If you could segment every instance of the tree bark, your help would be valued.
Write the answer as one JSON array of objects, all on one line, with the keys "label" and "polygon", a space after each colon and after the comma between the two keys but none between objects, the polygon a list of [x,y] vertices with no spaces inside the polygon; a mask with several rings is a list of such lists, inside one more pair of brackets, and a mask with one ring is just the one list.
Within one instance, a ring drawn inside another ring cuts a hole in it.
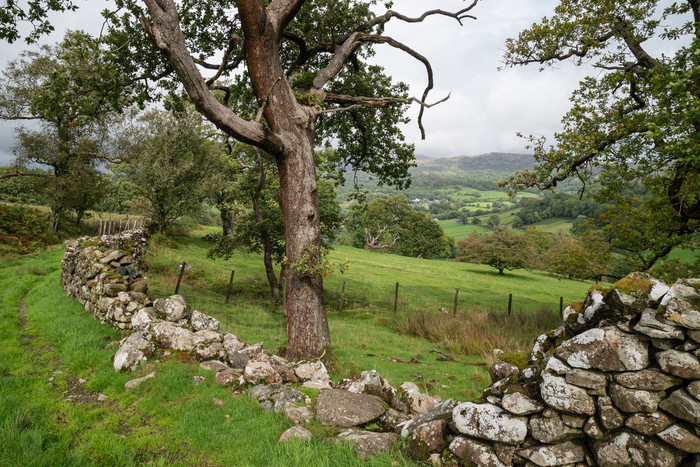
[{"label": "tree bark", "polygon": [[233,211],[229,209],[225,208],[220,208],[220,212],[222,225],[222,232],[224,237],[229,237],[229,238],[233,237],[234,219]]}]

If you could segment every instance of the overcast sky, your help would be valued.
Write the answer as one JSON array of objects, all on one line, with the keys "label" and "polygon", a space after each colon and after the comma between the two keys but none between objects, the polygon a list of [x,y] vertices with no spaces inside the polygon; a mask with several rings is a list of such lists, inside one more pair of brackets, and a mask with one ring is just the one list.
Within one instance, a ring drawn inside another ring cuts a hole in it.
[{"label": "overcast sky", "polygon": [[[435,74],[435,88],[427,101],[434,102],[452,93],[448,101],[426,111],[424,118],[427,136],[423,142],[415,120],[403,130],[408,141],[415,144],[417,156],[450,157],[461,155],[475,155],[494,151],[527,153],[524,140],[516,136],[517,132],[550,136],[560,128],[560,119],[569,107],[568,98],[586,70],[566,63],[539,73],[537,66],[497,71],[502,62],[506,38],[516,36],[519,31],[553,11],[556,0],[486,0],[471,11],[478,20],[465,20],[462,27],[453,19],[434,17],[418,24],[407,24],[393,20],[386,26],[386,34],[410,46],[430,60]],[[379,46],[376,61],[384,66],[392,76],[409,84],[413,96],[420,97],[426,84],[426,75],[423,66],[407,55],[388,46]],[[98,34],[102,23],[99,12],[111,4],[107,0],[76,0],[80,8],[77,12],[55,16],[56,32],[45,41],[53,44],[61,39],[66,29],[83,29],[93,34]],[[468,3],[461,0],[396,0],[393,9],[407,15],[417,15],[426,9],[458,10]],[[7,165],[12,159],[14,122],[0,122],[0,165]],[[11,45],[3,43],[0,49],[0,66],[13,59],[28,46],[21,41]],[[413,108],[410,115],[415,119],[418,109]]]}]

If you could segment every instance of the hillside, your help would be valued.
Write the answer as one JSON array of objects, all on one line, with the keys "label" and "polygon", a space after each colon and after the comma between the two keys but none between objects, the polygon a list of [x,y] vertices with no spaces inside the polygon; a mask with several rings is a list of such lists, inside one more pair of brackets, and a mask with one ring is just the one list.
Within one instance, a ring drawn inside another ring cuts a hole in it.
[{"label": "hillside", "polygon": [[454,175],[482,176],[486,175],[501,176],[495,178],[506,178],[517,171],[529,170],[534,167],[534,157],[529,154],[523,154],[493,152],[489,153],[471,156],[465,155],[455,157],[431,159],[417,159],[417,166],[411,169],[412,174],[440,173]]}]

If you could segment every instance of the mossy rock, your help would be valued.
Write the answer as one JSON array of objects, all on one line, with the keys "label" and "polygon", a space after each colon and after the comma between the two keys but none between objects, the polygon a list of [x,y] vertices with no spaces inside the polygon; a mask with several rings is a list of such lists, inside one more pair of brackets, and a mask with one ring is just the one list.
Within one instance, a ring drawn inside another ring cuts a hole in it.
[{"label": "mossy rock", "polygon": [[507,363],[509,363],[515,366],[522,372],[529,364],[529,360],[530,356],[526,353],[521,351],[514,352],[505,353],[498,358]]},{"label": "mossy rock", "polygon": [[572,309],[578,313],[582,313],[584,310],[584,305],[585,305],[583,301],[574,301],[569,305]]},{"label": "mossy rock", "polygon": [[646,277],[633,273],[613,284],[608,293],[612,292],[614,289],[621,293],[639,298],[643,298],[649,295],[653,286],[650,280]]}]

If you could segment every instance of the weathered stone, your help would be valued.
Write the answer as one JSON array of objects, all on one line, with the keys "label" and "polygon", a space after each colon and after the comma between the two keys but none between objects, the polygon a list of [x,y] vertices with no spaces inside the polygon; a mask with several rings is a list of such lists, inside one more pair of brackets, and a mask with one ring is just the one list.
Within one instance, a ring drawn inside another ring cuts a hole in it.
[{"label": "weathered stone", "polygon": [[293,370],[287,366],[286,361],[280,357],[274,355],[270,356],[264,355],[264,358],[260,359],[269,363],[278,375],[283,383],[297,383],[298,379],[295,374]]},{"label": "weathered stone", "polygon": [[673,415],[696,425],[700,425],[700,401],[691,396],[685,389],[680,389],[675,391],[667,398],[659,403],[659,408]]},{"label": "weathered stone", "polygon": [[452,419],[454,408],[459,404],[456,400],[451,398],[437,405],[433,408],[421,414],[416,415],[412,420],[403,426],[401,434],[405,437],[413,427],[433,421],[438,420],[448,420]]},{"label": "weathered stone", "polygon": [[494,383],[505,378],[509,378],[512,376],[517,375],[520,371],[516,366],[506,362],[498,360],[489,368],[489,374],[491,378],[492,383]]},{"label": "weathered stone", "polygon": [[647,439],[636,433],[624,431],[610,434],[600,440],[596,441],[593,446],[593,452],[597,462],[601,465],[613,467],[639,466],[652,467],[674,467],[679,465],[683,458],[682,454],[674,448],[654,439]]},{"label": "weathered stone", "polygon": [[335,387],[338,389],[344,389],[350,392],[361,393],[365,393],[375,395],[381,398],[394,409],[403,412],[407,412],[409,408],[397,396],[398,394],[395,388],[390,385],[375,369],[370,371],[363,371],[358,379],[352,380],[343,380]]},{"label": "weathered stone", "polygon": [[223,333],[223,340],[224,350],[228,353],[239,352],[245,347],[245,343],[241,342],[236,336],[230,333]]},{"label": "weathered stone", "polygon": [[420,390],[416,384],[411,382],[405,382],[398,386],[399,398],[408,406],[410,413],[418,414],[426,412],[435,406],[434,400],[427,395],[420,392]]},{"label": "weathered stone", "polygon": [[278,383],[272,384],[262,384],[254,386],[249,393],[252,400],[257,400],[259,405],[264,408],[270,408],[277,412],[282,411],[287,404],[303,404],[305,401],[304,395],[294,388]]},{"label": "weathered stone", "polygon": [[596,389],[607,385],[607,380],[604,373],[576,368],[574,368],[566,373],[566,383],[589,389]]},{"label": "weathered stone", "polygon": [[700,359],[692,354],[675,350],[667,350],[656,354],[656,359],[663,371],[684,379],[700,379]]},{"label": "weathered stone", "polygon": [[314,411],[313,407],[306,405],[300,407],[296,407],[294,403],[288,402],[283,405],[282,412],[288,420],[295,424],[307,423],[313,419],[314,415]]},{"label": "weathered stone", "polygon": [[680,378],[674,377],[662,372],[658,369],[647,369],[637,372],[621,373],[614,376],[616,382],[623,386],[632,389],[638,389],[654,391],[664,391],[669,388],[677,385],[682,381]]},{"label": "weathered stone", "polygon": [[607,327],[591,329],[580,334],[563,343],[555,352],[556,356],[564,361],[572,367],[586,369],[595,369],[605,371],[634,371],[643,369],[649,364],[647,345],[634,335],[621,332],[617,327]]},{"label": "weathered stone", "polygon": [[626,388],[620,385],[612,384],[609,388],[610,395],[616,407],[625,412],[631,413],[638,412],[646,412],[648,413],[657,411],[658,403],[665,397],[666,393],[662,391],[649,391]]},{"label": "weathered stone", "polygon": [[692,396],[699,400],[700,400],[700,380],[696,380],[698,381],[694,381],[687,386],[686,389]]},{"label": "weathered stone", "polygon": [[540,446],[516,450],[516,454],[524,458],[529,460],[538,466],[558,466],[574,464],[585,460],[585,452],[583,446],[576,442],[568,441],[563,443],[546,446]]},{"label": "weathered stone", "polygon": [[700,453],[700,437],[680,425],[673,425],[658,433],[658,437],[669,444],[683,451],[690,453]]},{"label": "weathered stone", "polygon": [[158,322],[153,322],[148,325],[148,331],[151,333],[162,348],[188,352],[192,351],[198,343],[203,342],[202,338],[191,331],[168,321],[160,321]]},{"label": "weathered stone", "polygon": [[238,369],[225,369],[217,371],[214,375],[214,381],[221,385],[228,386],[236,383],[237,385],[240,381],[239,377],[240,378],[242,374],[242,371]]},{"label": "weathered stone", "polygon": [[647,436],[652,436],[663,430],[672,424],[673,420],[665,414],[661,412],[654,412],[650,413],[641,413],[631,415],[625,422],[625,426]]},{"label": "weathered stone", "polygon": [[244,370],[243,375],[245,380],[253,384],[273,383],[278,380],[280,380],[279,376],[269,363],[261,361],[249,361]]},{"label": "weathered stone", "polygon": [[586,436],[593,439],[597,440],[603,438],[604,434],[600,426],[595,417],[592,416],[587,419],[583,427],[583,431]]},{"label": "weathered stone", "polygon": [[551,444],[574,439],[579,438],[583,436],[581,430],[567,426],[563,421],[561,417],[548,418],[536,415],[530,418],[528,425],[530,436],[535,439],[543,443]]},{"label": "weathered stone", "polygon": [[566,383],[563,377],[554,376],[547,373],[543,373],[540,388],[542,398],[546,404],[558,410],[571,413],[591,415],[595,413],[595,405],[592,397],[587,394],[584,389]]},{"label": "weathered stone", "polygon": [[604,429],[610,431],[621,427],[625,421],[620,413],[612,404],[612,400],[608,397],[600,397],[598,400],[598,415],[601,423]]},{"label": "weathered stone", "polygon": [[403,424],[405,425],[410,419],[410,417],[404,413],[391,408],[388,408],[384,414],[379,417],[376,421],[377,425],[381,428],[382,431],[394,431],[398,425]]},{"label": "weathered stone", "polygon": [[208,343],[223,343],[223,335],[216,331],[211,330],[207,329],[203,329],[195,332],[196,335],[202,338],[203,342]]},{"label": "weathered stone", "polygon": [[700,343],[700,329],[694,330],[688,329],[686,332],[688,337],[689,337],[694,341]]},{"label": "weathered stone", "polygon": [[[675,298],[670,299],[662,316],[666,319],[686,328],[695,330],[700,329],[700,311],[699,311],[685,299]],[[697,295],[693,298],[697,299]]]},{"label": "weathered stone", "polygon": [[506,467],[506,463],[502,462],[494,451],[494,447],[487,443],[468,438],[456,436],[449,446],[449,451],[462,460],[464,465],[474,465],[480,467]]},{"label": "weathered stone", "polygon": [[229,363],[233,368],[237,368],[244,369],[249,361],[248,356],[238,351],[226,351],[224,342],[224,350],[226,353],[226,358]]},{"label": "weathered stone", "polygon": [[658,320],[656,310],[652,309],[646,309],[642,314],[640,320],[633,328],[635,331],[656,339],[682,339],[686,336],[684,330],[680,327],[673,324],[665,323]]},{"label": "weathered stone", "polygon": [[676,340],[663,339],[651,338],[650,340],[654,348],[661,350],[669,350],[674,348],[680,341]]},{"label": "weathered stone", "polygon": [[442,452],[447,446],[446,438],[448,433],[447,424],[444,420],[434,420],[429,422],[417,425],[412,429],[412,433],[423,441],[431,452]]},{"label": "weathered stone", "polygon": [[259,342],[251,345],[247,345],[240,350],[242,353],[246,354],[249,358],[254,359],[258,354],[265,353],[263,342]]},{"label": "weathered stone", "polygon": [[220,358],[224,354],[223,347],[221,343],[211,343],[199,342],[192,351],[192,355],[198,360],[202,361],[215,359]]},{"label": "weathered stone", "polygon": [[116,371],[134,371],[138,365],[149,358],[153,353],[155,349],[153,343],[148,340],[143,332],[136,332],[121,340],[118,349],[113,358],[113,366]]},{"label": "weathered stone", "polygon": [[358,426],[376,419],[385,413],[385,409],[381,399],[372,395],[351,393],[347,391],[330,389],[322,391],[318,396],[316,405],[317,419],[323,424],[341,427],[351,427]]},{"label": "weathered stone", "polygon": [[515,392],[510,394],[506,394],[502,399],[501,404],[502,408],[515,415],[527,415],[539,412],[544,409],[544,405],[520,392]]},{"label": "weathered stone", "polygon": [[112,262],[117,261],[126,255],[126,253],[118,250],[113,250],[105,256],[103,258],[99,259],[99,262],[103,264],[108,264]]},{"label": "weathered stone", "polygon": [[163,314],[164,317],[167,321],[176,322],[180,320],[189,318],[190,314],[190,308],[186,303],[184,299],[181,295],[172,295],[169,297],[156,299],[153,303],[154,308],[159,312]]},{"label": "weathered stone", "polygon": [[285,442],[293,439],[303,441],[307,441],[313,439],[313,434],[307,429],[299,425],[295,425],[282,433],[278,441],[281,442]]},{"label": "weathered stone", "polygon": [[148,285],[146,281],[143,279],[133,281],[130,287],[130,290],[135,292],[146,293],[148,289]]},{"label": "weathered stone", "polygon": [[359,457],[366,460],[378,453],[390,450],[398,439],[398,436],[392,433],[381,433],[359,430],[344,430],[332,439],[338,442],[350,442],[358,452]]},{"label": "weathered stone", "polygon": [[218,332],[220,325],[219,320],[213,317],[195,310],[191,314],[191,325],[194,331],[209,330]]},{"label": "weathered stone", "polygon": [[561,416],[562,420],[567,426],[575,428],[582,428],[585,423],[587,417],[585,416],[575,415],[564,413]]},{"label": "weathered stone", "polygon": [[558,375],[566,375],[570,370],[571,372],[571,367],[569,366],[559,359],[551,355],[546,361],[545,370],[546,372]]},{"label": "weathered stone", "polygon": [[476,404],[468,402],[458,405],[453,411],[453,420],[458,431],[472,437],[494,441],[506,444],[519,444],[524,440],[527,434],[527,419],[522,417],[516,417],[509,414],[499,407],[489,404]]},{"label": "weathered stone", "polygon": [[300,380],[304,382],[303,386],[315,389],[328,389],[332,386],[332,381],[328,372],[324,364],[320,361],[316,361],[314,362],[305,362],[301,363],[294,368],[294,373]]},{"label": "weathered stone", "polygon": [[[643,273],[635,272],[613,284],[606,296],[606,300],[611,308],[615,310],[615,314],[619,316],[622,321],[628,321],[632,319],[650,305],[649,301],[650,295],[654,287],[651,276]],[[660,292],[655,292],[654,296],[658,296]]]},{"label": "weathered stone", "polygon": [[220,370],[229,369],[228,365],[227,365],[221,361],[217,360],[207,360],[209,361],[204,361],[199,364],[200,367],[205,369],[212,370]]},{"label": "weathered stone", "polygon": [[124,385],[126,389],[134,389],[137,387],[146,380],[154,378],[156,376],[155,372],[152,372],[142,377],[133,379],[128,381]]}]

